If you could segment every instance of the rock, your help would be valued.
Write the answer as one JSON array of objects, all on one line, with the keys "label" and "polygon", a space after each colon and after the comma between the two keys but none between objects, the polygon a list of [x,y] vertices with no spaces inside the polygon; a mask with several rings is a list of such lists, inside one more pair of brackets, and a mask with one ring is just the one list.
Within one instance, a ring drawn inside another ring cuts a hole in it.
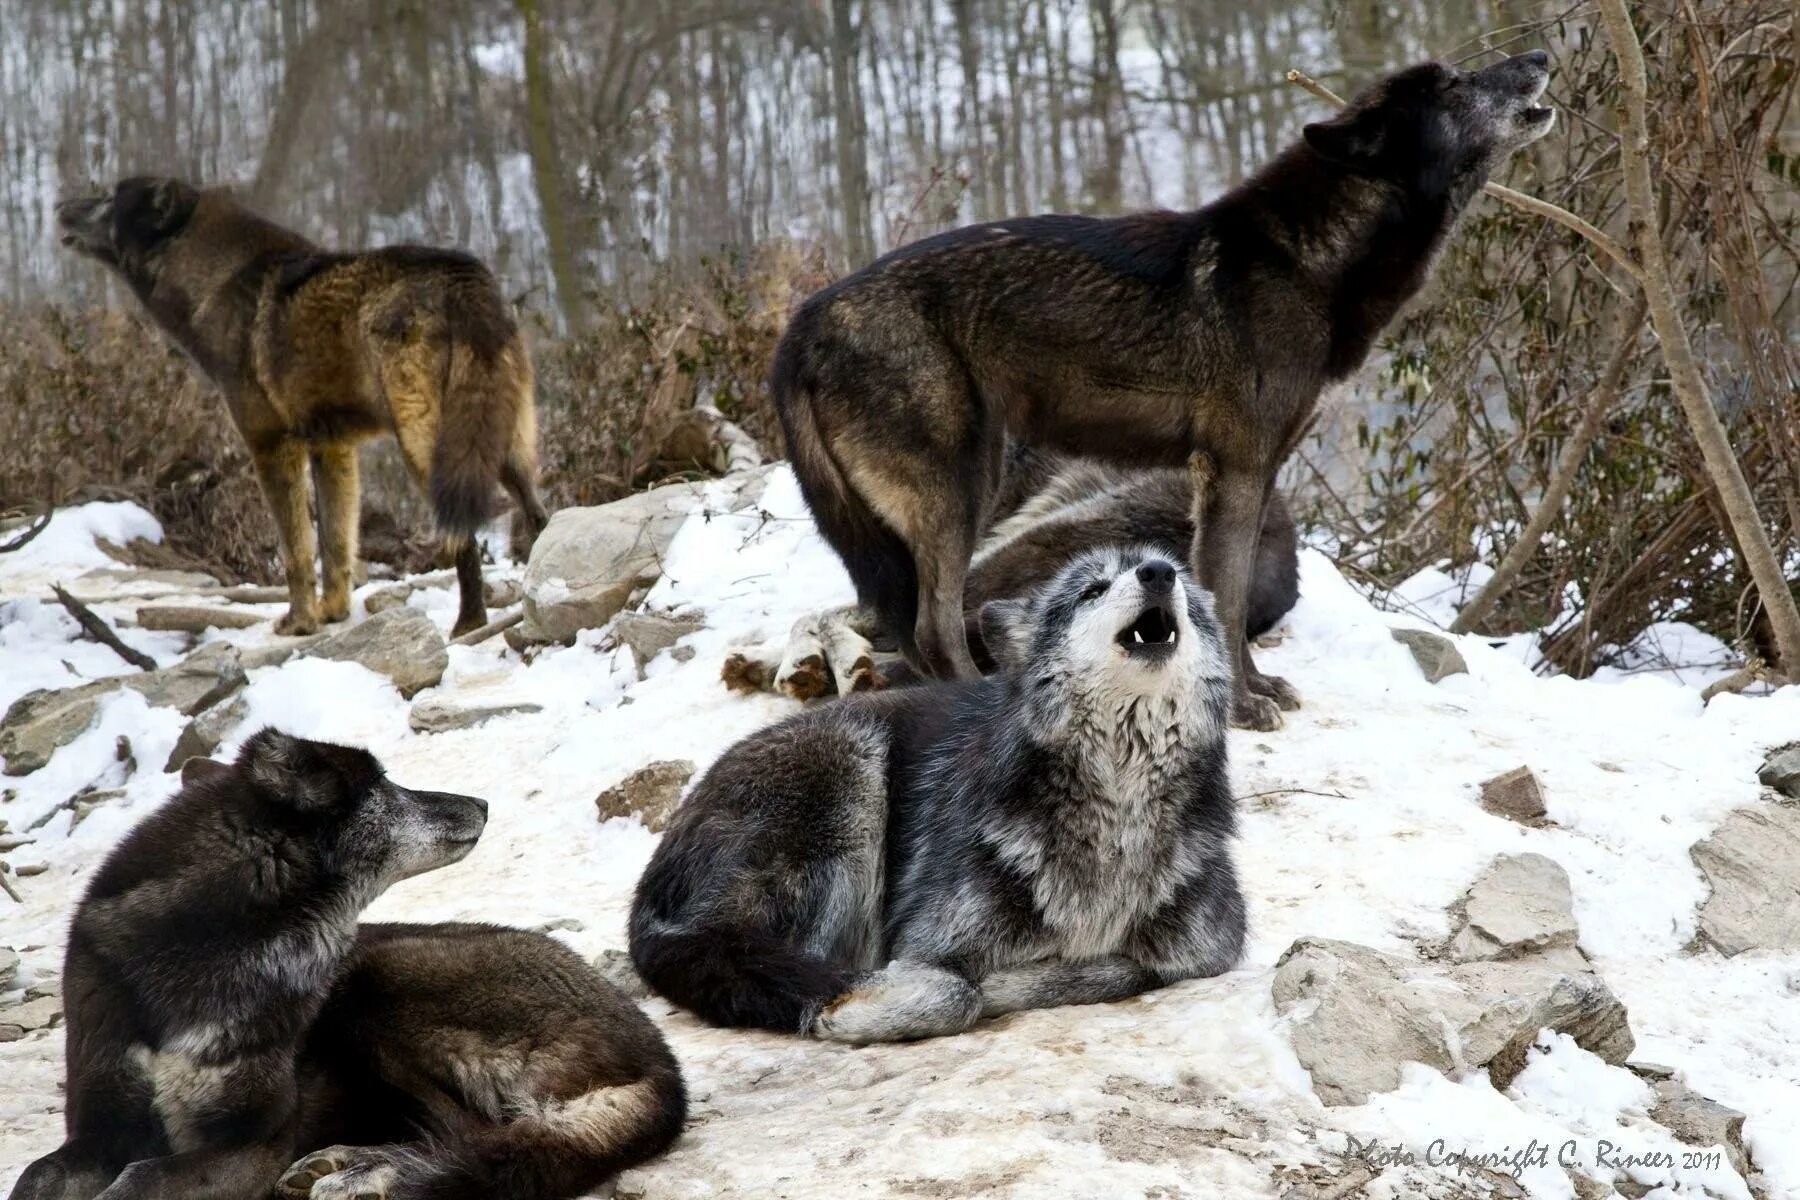
[{"label": "rock", "polygon": [[1749,1177],[1752,1167],[1741,1135],[1746,1115],[1694,1092],[1678,1080],[1670,1078],[1654,1082],[1652,1088],[1656,1098],[1650,1113],[1652,1119],[1666,1128],[1683,1142],[1700,1147],[1722,1146],[1738,1174]]},{"label": "rock", "polygon": [[1542,785],[1530,767],[1522,766],[1489,779],[1481,785],[1480,802],[1482,808],[1490,813],[1528,825],[1540,823],[1547,814]]},{"label": "rock", "polygon": [[390,678],[403,696],[410,697],[424,688],[437,685],[449,663],[445,639],[431,618],[420,610],[404,606],[387,610],[326,638],[302,652],[308,657],[355,662]]},{"label": "rock", "polygon": [[1290,1034],[1298,1060],[1312,1073],[1315,1089],[1327,1105],[1356,1104],[1399,1085],[1401,1064],[1416,1061],[1445,1072],[1486,1065],[1496,1088],[1505,1088],[1523,1067],[1527,1050],[1542,1027],[1564,1032],[1608,1062],[1623,1063],[1634,1045],[1625,1008],[1598,977],[1586,972],[1569,972],[1524,961],[1474,963],[1446,967],[1418,964],[1351,943],[1305,937],[1294,943],[1278,961],[1272,989],[1277,1010],[1290,1018]]},{"label": "rock", "polygon": [[9,947],[0,946],[0,991],[5,991],[11,988],[20,960],[18,954]]},{"label": "rock", "polygon": [[10,1042],[20,1040],[28,1033],[52,1028],[60,1022],[62,1015],[60,1000],[55,995],[30,1000],[10,1008],[0,1009],[0,1042]]},{"label": "rock", "polygon": [[637,972],[626,950],[608,949],[597,955],[593,961],[594,967],[601,976],[632,1000],[646,1000],[651,994],[648,986]]},{"label": "rock", "polygon": [[191,719],[180,735],[163,767],[164,772],[177,772],[189,758],[210,756],[226,738],[233,727],[244,718],[248,710],[241,697],[232,697],[203,711]]},{"label": "rock", "polygon": [[636,815],[649,830],[661,832],[678,805],[683,790],[695,771],[695,764],[685,760],[666,760],[648,764],[598,795],[596,804],[600,820]]},{"label": "rock", "polygon": [[582,629],[602,626],[623,608],[635,588],[660,576],[662,557],[688,515],[700,507],[700,491],[674,485],[634,495],[606,505],[562,509],[556,512],[533,546],[525,574],[523,637],[532,642],[566,642]]},{"label": "rock", "polygon": [[664,650],[672,647],[679,639],[704,627],[704,617],[697,613],[685,613],[678,616],[668,614],[622,611],[613,620],[612,635],[618,643],[630,647],[640,675],[646,664]]},{"label": "rock", "polygon": [[1392,638],[1407,647],[1429,683],[1436,683],[1449,676],[1469,673],[1466,662],[1452,638],[1433,631],[1404,628],[1390,629]]},{"label": "rock", "polygon": [[240,648],[240,656],[243,667],[246,672],[265,667],[277,666],[328,637],[330,633],[315,633],[299,637],[283,637],[257,645]]},{"label": "rock", "polygon": [[405,605],[417,587],[413,582],[403,581],[383,586],[370,592],[363,600],[365,612],[370,616]]},{"label": "rock", "polygon": [[1455,926],[1448,948],[1449,957],[1458,962],[1511,959],[1556,948],[1574,948],[1578,936],[1568,875],[1558,862],[1533,852],[1497,856],[1452,910]]},{"label": "rock", "polygon": [[630,496],[607,505],[559,509],[535,542],[524,576],[524,620],[517,635],[521,643],[568,642],[583,629],[601,627],[660,576],[663,555],[686,518],[705,507],[722,512],[742,512],[757,505],[775,465],[735,474],[700,487],[673,485]]},{"label": "rock", "polygon": [[409,713],[409,725],[415,732],[436,733],[468,728],[497,717],[540,712],[543,706],[530,702],[460,705],[439,697],[433,697],[414,702]]},{"label": "rock", "polygon": [[658,460],[678,464],[695,465],[720,474],[751,469],[761,465],[764,459],[754,439],[711,406],[700,405],[681,414],[670,428],[656,454]]},{"label": "rock", "polygon": [[504,578],[485,580],[483,587],[484,602],[489,609],[503,609],[518,603],[523,599],[523,585],[515,580]]},{"label": "rock", "polygon": [[90,726],[102,698],[122,689],[138,691],[152,707],[172,707],[187,716],[203,710],[242,687],[246,679],[237,651],[227,644],[213,644],[201,648],[175,665],[155,671],[109,677],[72,688],[31,692],[14,702],[0,721],[0,755],[6,759],[6,774],[25,775],[42,767],[57,749],[73,740]]},{"label": "rock", "polygon": [[1758,778],[1761,783],[1791,798],[1800,799],[1800,741],[1771,750],[1759,770]]},{"label": "rock", "polygon": [[195,605],[147,605],[137,609],[136,618],[139,627],[146,630],[182,632],[198,634],[214,628],[231,629],[246,629],[266,622],[272,618],[238,608],[224,608]]},{"label": "rock", "polygon": [[1711,836],[1693,846],[1689,853],[1710,884],[1711,894],[1700,910],[1698,923],[1701,938],[1727,956],[1758,948],[1782,950],[1800,949],[1800,811],[1771,803],[1733,810]]},{"label": "rock", "polygon": [[134,596],[162,595],[178,592],[205,592],[217,590],[220,582],[211,575],[203,572],[161,568],[101,567],[85,571],[74,579],[69,591],[85,602],[96,602]]}]

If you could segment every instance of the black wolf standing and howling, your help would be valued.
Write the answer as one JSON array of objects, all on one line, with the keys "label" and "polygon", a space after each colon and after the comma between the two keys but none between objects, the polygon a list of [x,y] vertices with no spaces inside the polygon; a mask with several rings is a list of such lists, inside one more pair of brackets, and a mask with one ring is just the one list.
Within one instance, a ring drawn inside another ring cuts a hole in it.
[{"label": "black wolf standing and howling", "polygon": [[1193,571],[1217,599],[1219,621],[1231,638],[1234,722],[1273,729],[1299,698],[1285,682],[1256,672],[1243,634],[1254,548],[1278,468],[1307,428],[1324,387],[1355,372],[1397,310],[1420,290],[1452,224],[1496,166],[1551,128],[1553,110],[1537,105],[1548,81],[1547,56],[1535,50],[1469,73],[1429,62],[1383,80],[1226,195],[1193,213],[1156,212],[1110,219],[1057,215],[983,223],[909,244],[809,298],[796,313],[776,353],[771,386],[796,474],[823,534],[846,563],[863,604],[877,611],[916,667],[939,678],[975,675],[963,624],[964,577],[1001,477],[1006,438],[1131,465],[1188,467],[1194,473]]},{"label": "black wolf standing and howling", "polygon": [[984,611],[984,637],[1004,668],[990,678],[861,695],[806,712],[738,743],[712,767],[680,810],[640,882],[629,923],[631,955],[643,977],[662,995],[718,1024],[756,1026],[860,1043],[953,1034],[984,1016],[1037,1007],[1103,1002],[1232,967],[1242,950],[1246,916],[1229,849],[1235,821],[1225,758],[1230,666],[1209,598],[1160,553],[1106,549],[1078,557],[1030,602],[994,601]]}]

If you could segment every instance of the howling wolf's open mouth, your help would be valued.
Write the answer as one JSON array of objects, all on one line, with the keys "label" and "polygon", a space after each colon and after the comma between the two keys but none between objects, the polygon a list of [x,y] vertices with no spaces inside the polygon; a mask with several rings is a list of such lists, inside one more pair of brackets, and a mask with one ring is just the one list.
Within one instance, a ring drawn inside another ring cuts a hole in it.
[{"label": "howling wolf's open mouth", "polygon": [[1174,611],[1169,604],[1158,602],[1147,606],[1136,619],[1118,633],[1116,640],[1129,658],[1159,661],[1173,654],[1178,641],[1179,631]]}]

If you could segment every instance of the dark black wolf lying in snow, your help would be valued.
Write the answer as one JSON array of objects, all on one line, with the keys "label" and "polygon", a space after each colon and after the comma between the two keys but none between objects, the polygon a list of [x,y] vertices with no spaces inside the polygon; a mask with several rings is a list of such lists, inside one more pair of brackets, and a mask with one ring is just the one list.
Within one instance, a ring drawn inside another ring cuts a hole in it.
[{"label": "dark black wolf lying in snow", "polygon": [[630,920],[631,955],[642,976],[661,994],[716,1023],[796,1031],[856,1043],[954,1034],[983,1017],[1028,1008],[1107,1001],[1232,967],[1241,952],[1246,917],[1228,846],[1235,826],[1224,745],[1231,693],[1230,657],[1207,596],[1162,554],[1107,549],[1077,558],[1029,603],[997,601],[985,611],[984,632],[1012,666],[989,678],[858,696],[810,710],[738,743],[707,773],[676,817],[640,882]]},{"label": "dark black wolf lying in snow", "polygon": [[26,1168],[12,1200],[263,1200],[275,1193],[324,1199],[570,1198],[667,1146],[680,1132],[686,1106],[678,1067],[653,1025],[574,954],[545,936],[481,925],[357,925],[359,912],[395,881],[461,860],[484,830],[487,806],[479,799],[394,785],[368,752],[261,731],[230,766],[190,760],[181,793],[135,828],[97,871],[71,927],[64,977],[68,1090],[65,1145]]}]

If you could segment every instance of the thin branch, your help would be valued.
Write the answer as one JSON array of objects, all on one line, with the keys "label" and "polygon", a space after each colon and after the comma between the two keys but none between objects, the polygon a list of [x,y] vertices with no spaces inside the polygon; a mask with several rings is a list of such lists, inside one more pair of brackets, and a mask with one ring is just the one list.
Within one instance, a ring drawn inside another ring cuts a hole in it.
[{"label": "thin branch", "polygon": [[51,505],[47,502],[41,506],[40,510],[26,530],[12,540],[0,545],[0,554],[12,552],[20,549],[41,534],[50,522],[53,510]]},{"label": "thin branch", "polygon": [[53,585],[52,589],[56,599],[76,620],[87,635],[114,650],[119,656],[132,665],[146,671],[156,670],[157,664],[154,659],[124,643],[106,622],[84,603],[72,595],[60,585]]},{"label": "thin branch", "polygon": [[[1492,182],[1483,185],[1484,192],[1514,207],[1552,221],[1578,234],[1601,251],[1639,283],[1643,282],[1643,269],[1621,243],[1586,220],[1559,206]],[[1286,74],[1287,81],[1332,104],[1343,106],[1344,100],[1315,79],[1296,69],[1290,69]]]},{"label": "thin branch", "polygon": [[492,621],[487,624],[452,639],[450,644],[467,646],[477,644],[522,622],[524,615],[522,607],[520,610]]}]

